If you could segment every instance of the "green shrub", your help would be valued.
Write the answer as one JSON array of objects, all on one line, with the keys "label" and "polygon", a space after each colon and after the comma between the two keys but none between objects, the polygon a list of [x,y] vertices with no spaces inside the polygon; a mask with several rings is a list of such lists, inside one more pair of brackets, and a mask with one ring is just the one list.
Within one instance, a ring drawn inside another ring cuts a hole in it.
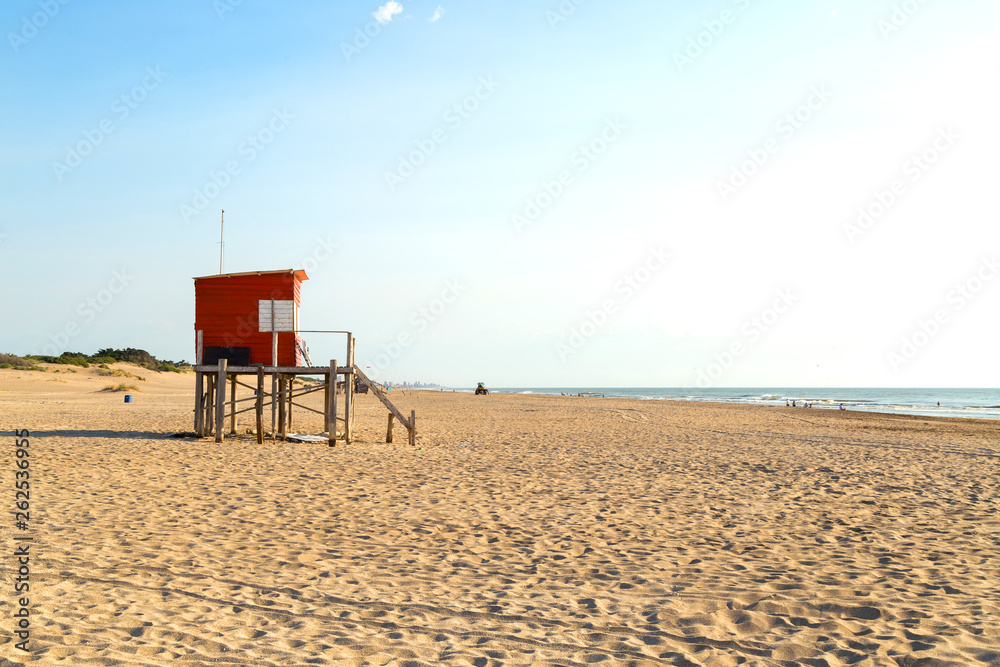
[{"label": "green shrub", "polygon": [[121,369],[113,369],[110,368],[98,370],[98,374],[101,376],[122,377],[136,379],[141,381],[145,381],[145,378]]},{"label": "green shrub", "polygon": [[106,385],[101,391],[109,391],[116,392],[129,391],[138,392],[140,391],[138,387],[134,385],[122,383],[117,385]]},{"label": "green shrub", "polygon": [[120,362],[126,362],[141,365],[152,362],[156,363],[157,359],[145,350],[130,348],[121,349],[105,348],[98,351],[94,356],[97,357],[110,357]]},{"label": "green shrub", "polygon": [[27,357],[23,358],[15,355],[0,353],[0,368],[11,369],[35,371],[45,371],[45,369],[37,365],[33,357]]},{"label": "green shrub", "polygon": [[113,357],[107,356],[99,356],[95,355],[95,356],[89,358],[90,363],[106,365],[116,363],[117,360]]},{"label": "green shrub", "polygon": [[34,365],[31,361],[11,354],[4,354],[0,353],[0,363],[7,365],[3,367],[29,367]]},{"label": "green shrub", "polygon": [[57,357],[49,355],[31,355],[25,358],[39,362],[56,364],[73,365],[88,368],[89,364],[85,357],[79,356],[82,353],[65,353]]}]

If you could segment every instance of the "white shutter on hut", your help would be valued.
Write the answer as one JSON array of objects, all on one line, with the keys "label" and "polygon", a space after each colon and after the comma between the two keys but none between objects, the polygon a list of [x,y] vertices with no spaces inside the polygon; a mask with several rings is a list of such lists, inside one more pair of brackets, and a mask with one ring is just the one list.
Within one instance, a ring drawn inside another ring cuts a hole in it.
[{"label": "white shutter on hut", "polygon": [[[293,300],[274,300],[274,315],[275,331],[280,332],[291,332],[296,330],[297,320],[297,308]],[[271,332],[272,315],[271,310],[272,300],[259,300],[259,332]]]}]

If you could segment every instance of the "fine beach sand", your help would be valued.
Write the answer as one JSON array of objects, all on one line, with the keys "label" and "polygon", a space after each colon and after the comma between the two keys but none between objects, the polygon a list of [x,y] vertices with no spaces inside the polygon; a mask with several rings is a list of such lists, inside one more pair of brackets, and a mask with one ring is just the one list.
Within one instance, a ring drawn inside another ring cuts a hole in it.
[{"label": "fine beach sand", "polygon": [[[0,665],[365,665],[1000,665],[1000,423],[771,407],[589,398],[392,391],[397,406],[417,412],[418,448],[410,448],[398,424],[395,444],[384,444],[386,411],[373,396],[358,396],[356,443],[346,446],[270,442],[260,445],[246,433],[225,442],[165,437],[192,428],[193,376],[118,366],[146,378],[131,405],[101,387],[126,379],[98,377],[95,370],[53,366],[46,373],[0,370],[0,418],[9,446],[15,429],[31,430],[31,654],[13,648],[12,514],[4,522],[4,594],[0,596]],[[5,507],[13,505],[13,446],[0,462]],[[317,433],[320,416],[296,411],[293,431]]]}]

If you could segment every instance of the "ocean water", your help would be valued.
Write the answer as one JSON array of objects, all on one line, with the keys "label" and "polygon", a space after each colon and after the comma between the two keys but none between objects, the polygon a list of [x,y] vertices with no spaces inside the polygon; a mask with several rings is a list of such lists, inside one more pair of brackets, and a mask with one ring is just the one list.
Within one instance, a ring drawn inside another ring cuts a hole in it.
[{"label": "ocean water", "polygon": [[841,404],[848,410],[886,413],[954,417],[1000,419],[1000,389],[980,389],[930,388],[912,389],[890,388],[786,388],[780,387],[758,388],[634,388],[608,387],[569,387],[551,388],[515,387],[490,389],[494,392],[577,396],[582,393],[598,397],[667,400],[704,401],[782,406],[794,400],[800,408],[806,403],[811,403],[814,409],[838,409]]}]

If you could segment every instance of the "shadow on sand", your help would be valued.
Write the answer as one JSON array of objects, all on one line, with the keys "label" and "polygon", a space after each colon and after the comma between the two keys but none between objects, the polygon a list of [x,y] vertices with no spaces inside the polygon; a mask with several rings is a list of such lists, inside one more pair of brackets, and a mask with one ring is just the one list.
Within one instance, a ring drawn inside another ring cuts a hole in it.
[{"label": "shadow on sand", "polygon": [[[77,429],[69,429],[65,430],[43,430],[31,431],[31,438],[61,437],[114,438],[174,439],[174,434],[170,432],[135,431],[99,430]],[[184,434],[185,438],[195,436]]]}]

